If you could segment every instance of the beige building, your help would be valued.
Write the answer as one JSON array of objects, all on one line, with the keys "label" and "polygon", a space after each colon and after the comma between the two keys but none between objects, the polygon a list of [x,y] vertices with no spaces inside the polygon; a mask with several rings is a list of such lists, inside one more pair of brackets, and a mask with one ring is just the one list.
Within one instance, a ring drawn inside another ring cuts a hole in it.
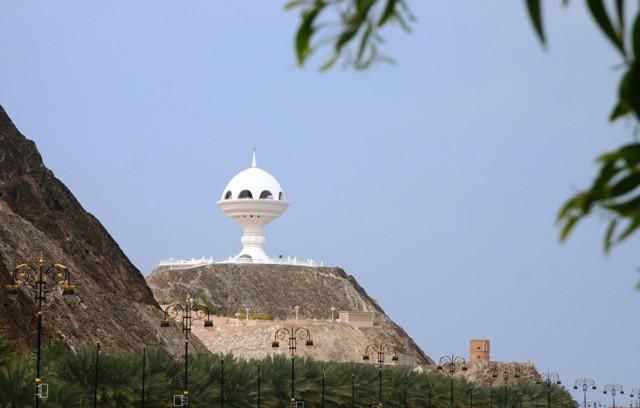
[{"label": "beige building", "polygon": [[374,320],[374,312],[347,311],[339,311],[339,320],[342,322],[348,323],[356,327],[372,327]]},{"label": "beige building", "polygon": [[469,341],[469,348],[470,364],[486,364],[490,362],[490,340],[486,339],[473,339]]}]

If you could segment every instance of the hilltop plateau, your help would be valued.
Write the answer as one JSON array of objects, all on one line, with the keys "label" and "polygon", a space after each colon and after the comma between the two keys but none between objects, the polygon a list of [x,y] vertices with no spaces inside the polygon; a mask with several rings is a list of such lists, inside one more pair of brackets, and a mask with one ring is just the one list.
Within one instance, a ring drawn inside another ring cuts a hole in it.
[{"label": "hilltop plateau", "polygon": [[[162,303],[183,298],[188,294],[194,298],[211,302],[218,311],[243,313],[246,306],[252,311],[273,315],[276,320],[269,322],[259,322],[234,332],[233,323],[220,326],[220,337],[203,337],[204,342],[211,351],[233,351],[242,356],[254,357],[270,352],[270,341],[276,326],[291,324],[285,320],[295,318],[294,306],[298,305],[300,322],[313,327],[312,336],[316,336],[317,345],[307,350],[303,347],[299,348],[300,352],[321,358],[339,361],[360,361],[367,342],[386,342],[395,343],[404,362],[411,365],[432,365],[433,361],[424,353],[404,330],[390,319],[376,301],[372,299],[353,277],[340,268],[266,264],[211,264],[183,269],[166,266],[158,267],[147,277],[147,281],[157,299]],[[339,311],[359,311],[374,312],[374,326],[357,328],[348,324],[328,321],[331,315],[331,307],[335,308],[335,318]]]}]

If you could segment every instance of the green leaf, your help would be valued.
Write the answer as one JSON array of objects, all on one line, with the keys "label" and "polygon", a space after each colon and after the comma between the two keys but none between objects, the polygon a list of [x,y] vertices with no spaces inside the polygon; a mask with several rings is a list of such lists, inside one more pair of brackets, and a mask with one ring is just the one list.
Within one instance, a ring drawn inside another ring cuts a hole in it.
[{"label": "green leaf", "polygon": [[560,240],[565,241],[569,234],[572,230],[581,217],[577,216],[572,216],[568,218],[561,232]]},{"label": "green leaf", "polygon": [[636,60],[631,66],[629,70],[629,80],[628,85],[629,103],[636,116],[636,119],[640,119],[640,61]]},{"label": "green leaf", "polygon": [[623,160],[627,166],[634,166],[640,163],[640,143],[632,143],[624,146],[615,151],[604,154],[600,156],[597,160],[602,163],[610,163],[610,166],[614,162],[618,160]]},{"label": "green leaf", "polygon": [[610,115],[609,120],[612,122],[630,113],[631,111],[630,107],[626,101],[619,101],[615,106]]},{"label": "green leaf", "polygon": [[331,58],[330,58],[320,67],[320,71],[326,71],[333,67],[337,61],[339,56],[339,54],[335,54],[335,52]]},{"label": "green leaf", "polygon": [[542,44],[546,44],[545,34],[544,31],[542,19],[541,6],[540,0],[526,0],[527,7],[529,16],[537,34]]},{"label": "green leaf", "polygon": [[609,204],[604,207],[609,210],[617,213],[621,216],[625,217],[629,217],[636,213],[640,205],[640,197],[637,197],[622,203],[618,204]]},{"label": "green leaf", "polygon": [[358,26],[353,26],[347,30],[343,31],[341,35],[338,38],[335,45],[335,52],[339,54],[342,50],[342,49],[357,33],[360,27]]},{"label": "green leaf", "polygon": [[612,197],[617,197],[622,196],[632,191],[640,186],[640,173],[632,173],[624,177],[613,186],[611,188],[609,191]]},{"label": "green leaf", "polygon": [[613,219],[610,223],[608,228],[607,229],[604,240],[604,252],[607,253],[609,252],[612,245],[612,238],[614,234],[618,221],[617,219]]},{"label": "green leaf", "polygon": [[608,182],[620,171],[616,166],[616,162],[619,157],[609,156],[603,156],[606,158],[603,160],[598,160],[604,163],[599,173],[592,186],[592,191],[599,190],[605,187]]},{"label": "green leaf", "polygon": [[634,52],[634,56],[636,60],[637,61],[640,57],[640,13],[637,14],[633,27],[632,36],[632,43]]},{"label": "green leaf", "polygon": [[360,30],[362,26],[366,22],[372,7],[376,4],[376,0],[359,0],[356,2],[357,6],[357,11],[348,20],[346,29],[341,34],[335,44],[335,52],[339,54],[344,46],[353,39]]},{"label": "green leaf", "polygon": [[384,25],[390,18],[396,14],[396,10],[397,0],[387,0],[387,2],[380,18],[377,25],[380,27]]},{"label": "green leaf", "polygon": [[620,34],[624,45],[625,22],[625,12],[624,8],[625,4],[625,0],[616,0],[615,4],[616,6],[616,11],[618,23],[618,31]]},{"label": "green leaf", "polygon": [[313,25],[315,20],[326,5],[326,3],[321,0],[316,0],[312,9],[307,11],[303,14],[303,18],[297,33],[295,42],[296,48],[296,55],[299,65],[303,65],[306,58],[311,53],[311,46],[310,44],[312,36],[314,32],[314,27]]},{"label": "green leaf", "polygon": [[372,25],[373,24],[369,23],[361,39],[359,48],[357,56],[357,61],[361,62],[364,55],[364,54],[368,44],[368,40],[370,35],[372,31]]},{"label": "green leaf", "polygon": [[618,90],[619,100],[615,107],[610,116],[610,121],[614,121],[618,118],[622,116],[626,115],[632,112],[631,99],[632,99],[631,90],[632,85],[631,82],[632,72],[631,74],[631,68],[624,73],[620,82]]},{"label": "green leaf", "polygon": [[636,215],[622,233],[618,236],[617,241],[620,242],[627,238],[640,227],[640,211],[636,211]]},{"label": "green leaf", "polygon": [[584,193],[581,193],[567,200],[559,212],[557,218],[557,222],[561,222],[563,218],[567,217],[571,213],[577,208],[579,209],[581,206],[578,204],[584,195]]},{"label": "green leaf", "polygon": [[305,0],[292,0],[288,2],[287,2],[284,7],[285,10],[290,10],[299,6],[305,3]]},{"label": "green leaf", "polygon": [[603,0],[587,0],[587,5],[592,16],[598,25],[608,38],[621,53],[622,55],[626,57],[626,52],[621,34],[615,30],[606,10]]}]

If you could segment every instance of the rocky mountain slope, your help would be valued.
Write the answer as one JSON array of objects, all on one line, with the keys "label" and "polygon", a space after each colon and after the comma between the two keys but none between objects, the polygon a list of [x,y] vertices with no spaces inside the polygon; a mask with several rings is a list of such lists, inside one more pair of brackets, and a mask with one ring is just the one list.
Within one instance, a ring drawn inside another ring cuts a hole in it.
[{"label": "rocky mountain slope", "polygon": [[[397,345],[402,361],[411,365],[430,365],[434,362],[422,351],[405,331],[388,317],[383,310],[352,277],[339,268],[259,264],[212,264],[183,269],[172,268],[167,266],[157,267],[147,278],[147,282],[160,303],[184,298],[188,294],[194,298],[212,302],[220,310],[243,312],[247,306],[251,311],[273,314],[277,320],[233,332],[233,323],[219,326],[220,332],[208,332],[202,338],[211,351],[230,351],[242,356],[257,357],[270,352],[270,337],[277,326],[291,323],[283,320],[295,318],[294,306],[299,305],[300,323],[312,327],[317,346],[307,350],[303,347],[298,348],[300,352],[320,358],[341,361],[361,361],[364,348],[368,342],[391,342]],[[338,311],[375,311],[374,327],[359,328],[355,329],[349,325],[328,322],[333,306]]]},{"label": "rocky mountain slope", "polygon": [[[65,300],[55,289],[47,297],[44,315],[45,340],[62,340],[72,347],[85,343],[100,341],[104,350],[117,349],[140,349],[144,345],[159,345],[179,354],[182,342],[181,334],[176,326],[161,331],[159,324],[161,311],[142,275],[131,262],[97,219],[85,211],[69,190],[46,168],[34,143],[26,138],[17,130],[4,109],[0,105],[0,288],[10,281],[10,273],[17,264],[25,262],[35,263],[41,253],[48,262],[59,262],[67,265],[77,286],[77,297]],[[16,302],[9,301],[4,294],[0,294],[0,333],[7,334],[24,350],[35,348],[35,319],[33,295],[23,288]],[[203,349],[202,344],[196,341],[195,348]]]}]

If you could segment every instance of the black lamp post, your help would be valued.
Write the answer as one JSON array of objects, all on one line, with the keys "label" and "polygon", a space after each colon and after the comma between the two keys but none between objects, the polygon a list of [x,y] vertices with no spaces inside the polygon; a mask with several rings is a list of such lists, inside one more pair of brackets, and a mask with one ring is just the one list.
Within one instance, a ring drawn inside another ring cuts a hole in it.
[{"label": "black lamp post", "polygon": [[433,408],[432,405],[432,389],[433,387],[430,381],[427,381],[426,383],[426,387],[428,391],[428,408]]},{"label": "black lamp post", "polygon": [[521,371],[519,367],[515,366],[511,366],[506,364],[499,367],[493,372],[492,377],[495,378],[501,377],[503,381],[504,391],[504,408],[508,408],[508,384],[511,379],[520,379],[521,375]]},{"label": "black lamp post", "polygon": [[146,347],[143,347],[142,360],[142,380],[141,401],[141,408],[145,408],[145,396],[146,364]]},{"label": "black lamp post", "polygon": [[363,354],[363,360],[368,361],[371,353],[375,353],[377,356],[377,361],[379,370],[378,375],[379,382],[378,397],[378,406],[381,407],[383,406],[382,392],[382,368],[385,361],[385,353],[392,353],[392,361],[398,361],[397,350],[395,344],[383,343],[372,343],[367,345]]},{"label": "black lamp post", "polygon": [[406,379],[404,382],[404,386],[403,403],[403,408],[407,408],[407,387],[408,383]]},{"label": "black lamp post", "polygon": [[325,371],[323,370],[322,374],[321,393],[321,408],[325,408]]},{"label": "black lamp post", "polygon": [[[159,326],[165,328],[170,326],[170,322],[175,320],[178,315],[181,315],[182,324],[182,329],[184,336],[184,368],[183,391],[179,401],[181,407],[188,407],[189,396],[188,389],[188,372],[189,362],[188,358],[189,344],[189,338],[192,328],[192,320],[197,318],[204,320],[204,328],[213,328],[213,323],[210,318],[210,313],[207,307],[204,303],[196,303],[187,295],[184,304],[178,303],[173,303],[166,306],[164,310],[164,315]],[[176,397],[174,397],[174,406],[176,406]]]},{"label": "black lamp post", "polygon": [[257,408],[261,408],[261,366],[259,362],[258,361],[257,368],[258,372],[257,373]]},{"label": "black lamp post", "polygon": [[574,390],[579,390],[577,389],[581,388],[583,392],[583,398],[584,408],[587,408],[587,392],[589,389],[596,390],[596,384],[594,380],[589,378],[580,378],[578,379],[577,379],[574,385]]},{"label": "black lamp post", "polygon": [[351,396],[351,408],[355,408],[355,376],[353,373],[351,376],[352,389]]},{"label": "black lamp post", "polygon": [[612,398],[613,404],[613,408],[617,407],[616,406],[616,400],[615,398],[617,394],[624,394],[623,386],[619,384],[606,384],[604,388],[603,393],[606,394],[610,394]]},{"label": "black lamp post", "polygon": [[[633,399],[635,398],[635,408],[640,408],[640,388],[636,387],[637,388],[633,388],[630,392],[630,398]],[[633,404],[634,400],[633,402],[632,400],[632,406]]]},{"label": "black lamp post", "polygon": [[[47,291],[52,287],[57,286],[61,288],[64,297],[69,297],[75,295],[75,291],[76,285],[71,283],[71,277],[67,267],[63,264],[57,263],[50,265],[46,265],[42,254],[38,260],[36,265],[32,265],[25,263],[17,265],[11,274],[11,279],[10,283],[5,285],[4,289],[8,298],[12,300],[17,300],[20,286],[28,286],[33,292],[37,308],[37,343],[36,370],[34,404],[36,408],[40,407],[40,400],[43,396],[43,388],[49,388],[42,382],[41,373],[41,354],[42,338],[43,304]],[[56,285],[49,284],[50,281]]]},{"label": "black lamp post", "polygon": [[[640,388],[636,387],[631,389],[631,394],[629,394],[630,399],[631,398],[635,398],[635,408],[640,408]],[[632,407],[633,405],[633,401],[631,401]]]},{"label": "black lamp post", "polygon": [[449,356],[442,356],[439,361],[437,369],[444,373],[450,377],[450,408],[453,408],[454,402],[454,397],[453,376],[458,370],[465,371],[467,370],[466,360],[462,357],[453,355]]},{"label": "black lamp post", "polygon": [[223,408],[224,406],[224,359],[223,357],[220,361],[220,407]]},{"label": "black lamp post", "polygon": [[557,373],[547,372],[542,374],[542,377],[536,381],[536,384],[544,384],[547,389],[547,400],[548,404],[547,408],[551,408],[551,392],[553,385],[561,385],[560,377]]},{"label": "black lamp post", "polygon": [[295,356],[298,338],[305,341],[306,346],[313,346],[313,343],[310,332],[307,328],[301,327],[293,327],[289,328],[281,328],[277,329],[274,335],[274,340],[272,343],[272,348],[279,348],[279,341],[287,340],[291,359],[291,404],[292,406],[296,403],[295,392]]},{"label": "black lamp post", "polygon": [[97,408],[98,383],[99,379],[99,367],[100,347],[100,343],[96,343],[95,367],[94,380],[94,391],[93,408]]}]

